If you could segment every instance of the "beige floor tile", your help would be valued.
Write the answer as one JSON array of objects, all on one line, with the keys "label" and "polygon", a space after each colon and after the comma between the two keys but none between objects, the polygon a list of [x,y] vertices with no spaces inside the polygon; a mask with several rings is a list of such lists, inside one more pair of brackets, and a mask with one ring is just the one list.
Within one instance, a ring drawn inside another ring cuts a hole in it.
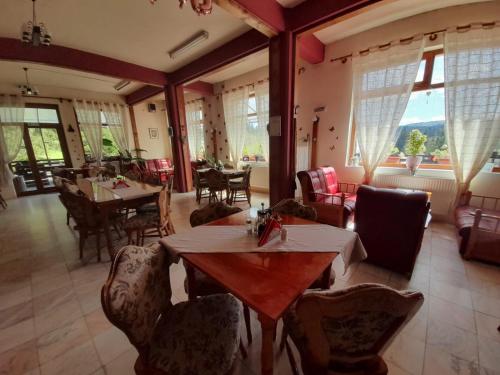
[{"label": "beige floor tile", "polygon": [[474,312],[472,309],[463,307],[460,306],[442,299],[431,296],[429,299],[429,317],[436,321],[441,321],[475,333],[476,329],[474,316]]},{"label": "beige floor tile", "polygon": [[500,342],[500,332],[497,328],[499,327],[500,323],[500,319],[495,317],[490,316],[476,311],[475,313],[475,319],[477,330],[478,336],[486,337],[496,341]]},{"label": "beige floor tile", "polygon": [[29,301],[32,299],[32,290],[31,285],[28,281],[27,285],[19,289],[14,289],[0,296],[1,306],[0,308],[3,310]]},{"label": "beige floor tile", "polygon": [[106,365],[126,351],[130,350],[132,346],[129,341],[125,334],[118,329],[113,327],[103,332],[102,332],[93,338],[97,351],[103,365]]},{"label": "beige floor tile", "polygon": [[41,366],[41,375],[87,375],[92,374],[101,367],[97,354],[91,341],[88,341],[67,351],[53,360],[48,362]]},{"label": "beige floor tile", "polygon": [[63,287],[72,287],[72,282],[70,278],[68,272],[60,274],[57,274],[52,277],[48,277],[41,279],[32,282],[33,296],[35,298]]},{"label": "beige floor tile", "polygon": [[479,358],[479,362],[482,367],[496,371],[500,371],[500,342],[484,337],[478,337]]},{"label": "beige floor tile", "polygon": [[466,360],[447,352],[435,348],[431,346],[427,346],[426,349],[424,366],[423,375],[479,375],[479,366],[478,362]]},{"label": "beige floor tile", "polygon": [[31,340],[14,347],[0,354],[0,375],[18,375],[25,374],[37,368],[38,366],[38,360],[35,340]]},{"label": "beige floor tile", "polygon": [[37,343],[40,364],[43,364],[51,360],[73,348],[82,344],[90,339],[90,335],[87,328],[85,321],[82,317],[73,322],[41,336],[38,338]]},{"label": "beige floor tile", "polygon": [[79,285],[74,287],[75,292],[84,314],[88,314],[96,309],[101,307],[101,302],[100,291],[105,281],[98,280]]},{"label": "beige floor tile", "polygon": [[441,350],[466,360],[474,362],[478,362],[477,339],[476,334],[443,322],[430,319],[429,318],[427,334],[427,344],[431,350]]},{"label": "beige floor tile", "polygon": [[8,308],[0,311],[0,330],[18,323],[33,317],[33,306],[31,300]]},{"label": "beige floor tile", "polygon": [[105,367],[105,373],[108,375],[135,375],[134,366],[135,362],[138,357],[137,351],[133,348],[131,348],[109,362]]},{"label": "beige floor tile", "polygon": [[389,361],[399,368],[411,374],[421,374],[423,365],[425,346],[425,342],[407,335],[399,334],[387,349],[383,355],[384,359]]},{"label": "beige floor tile", "polygon": [[467,289],[460,287],[456,286],[450,282],[438,281],[431,278],[430,287],[430,293],[431,295],[453,303],[463,307],[473,309],[471,292]]},{"label": "beige floor tile", "polygon": [[474,310],[482,313],[490,315],[496,317],[500,319],[500,299],[489,297],[473,292],[472,294],[473,304]]},{"label": "beige floor tile", "polygon": [[79,303],[73,291],[71,290],[64,295],[59,296],[52,296],[53,300],[42,301],[36,299],[44,298],[44,296],[37,297],[34,301],[35,309],[35,324],[37,335],[40,336],[44,334],[66,325],[74,321],[83,316],[83,314]]},{"label": "beige floor tile", "polygon": [[28,319],[16,324],[0,330],[0,353],[2,353],[17,346],[29,341],[35,338],[35,330],[34,323],[33,319]]},{"label": "beige floor tile", "polygon": [[86,315],[85,316],[86,323],[90,333],[92,337],[94,337],[112,327],[112,325],[107,318],[103,312],[102,308],[97,308],[97,309]]},{"label": "beige floor tile", "polygon": [[417,374],[413,374],[401,368],[397,365],[392,362],[392,361],[387,360],[385,361],[388,368],[388,373],[391,375],[415,375]]}]

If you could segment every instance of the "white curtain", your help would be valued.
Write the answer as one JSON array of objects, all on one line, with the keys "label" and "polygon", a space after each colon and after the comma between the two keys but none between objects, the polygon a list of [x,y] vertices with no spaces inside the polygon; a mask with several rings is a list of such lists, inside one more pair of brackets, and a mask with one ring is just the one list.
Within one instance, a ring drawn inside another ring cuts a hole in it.
[{"label": "white curtain", "polygon": [[249,90],[248,86],[223,93],[223,102],[225,122],[230,154],[234,166],[236,166],[242,157],[246,138],[248,119],[248,106]]},{"label": "white curtain", "polygon": [[256,84],[254,89],[255,93],[256,105],[256,110],[258,122],[259,130],[259,138],[261,142],[263,151],[263,155],[266,161],[269,161],[269,135],[267,130],[267,126],[269,123],[269,84],[266,80],[266,82]]},{"label": "white curtain", "polygon": [[24,105],[18,97],[14,97],[10,95],[1,95],[0,98],[0,186],[6,186],[12,184],[12,174],[9,168],[8,164],[14,160],[18,154],[22,145],[24,128]]},{"label": "white curtain", "polygon": [[451,29],[445,33],[444,56],[445,62],[446,134],[450,155],[457,184],[457,198],[469,188],[470,183],[487,161],[493,151],[500,143],[500,28],[497,24],[494,28],[484,29],[479,26],[473,26],[469,32],[457,32]]},{"label": "white curtain", "polygon": [[112,103],[101,103],[102,109],[105,119],[114,141],[119,150],[122,155],[126,155],[129,149],[127,129],[128,127],[128,117],[126,112],[126,107],[123,105]]},{"label": "white curtain", "polygon": [[356,135],[365,172],[364,182],[368,184],[372,181],[376,168],[386,158],[390,151],[391,142],[395,141],[401,119],[404,113],[415,81],[423,51],[424,39],[420,37],[407,44],[396,44],[387,49],[370,51],[368,55],[354,56],[352,60],[353,67],[353,110]]},{"label": "white curtain", "polygon": [[196,160],[203,155],[205,148],[204,128],[203,123],[203,106],[201,101],[197,100],[186,103],[186,116],[187,124],[188,140],[191,160]]},{"label": "white curtain", "polygon": [[83,133],[90,147],[92,156],[96,159],[97,164],[100,165],[103,156],[102,151],[103,142],[101,116],[99,103],[95,102],[91,102],[84,100],[78,100],[74,99],[73,103],[79,124],[80,129]]}]

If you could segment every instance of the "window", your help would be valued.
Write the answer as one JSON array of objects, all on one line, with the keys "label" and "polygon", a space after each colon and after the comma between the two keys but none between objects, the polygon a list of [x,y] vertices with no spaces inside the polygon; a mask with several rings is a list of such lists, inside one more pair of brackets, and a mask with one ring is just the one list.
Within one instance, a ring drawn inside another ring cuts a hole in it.
[{"label": "window", "polygon": [[205,146],[204,123],[203,105],[201,101],[197,100],[186,103],[186,116],[188,131],[188,140],[191,160],[201,160],[205,158]]},{"label": "window", "polygon": [[265,158],[263,155],[263,143],[261,139],[263,133],[259,126],[257,114],[257,110],[256,99],[255,94],[250,94],[248,102],[248,115],[247,130],[242,160],[245,161],[252,161],[256,162],[259,161],[266,162]]},{"label": "window", "polygon": [[[443,49],[425,52],[421,61],[413,89],[408,102],[406,110],[400,123],[400,128],[391,150],[391,154],[381,166],[392,167],[403,167],[406,159],[405,152],[405,146],[408,136],[412,130],[417,129],[427,137],[421,168],[444,169],[451,169],[445,137],[445,106],[444,83],[444,60]],[[359,159],[359,151],[353,134],[351,157]]]},{"label": "window", "polygon": [[[115,158],[120,155],[118,147],[115,145],[113,137],[106,122],[106,119],[103,112],[101,112],[102,133],[103,143],[103,147],[102,149],[104,158]],[[88,142],[83,132],[80,131],[81,138],[84,152],[86,161],[91,159],[91,150]]]}]

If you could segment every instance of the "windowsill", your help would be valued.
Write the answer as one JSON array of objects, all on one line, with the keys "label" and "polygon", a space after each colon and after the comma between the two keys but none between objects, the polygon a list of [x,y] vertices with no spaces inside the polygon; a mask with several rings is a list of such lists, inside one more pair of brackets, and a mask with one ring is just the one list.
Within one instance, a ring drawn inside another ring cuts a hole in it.
[{"label": "windowsill", "polygon": [[240,161],[239,164],[242,165],[248,164],[249,165],[259,167],[267,167],[269,166],[269,162],[265,161]]}]

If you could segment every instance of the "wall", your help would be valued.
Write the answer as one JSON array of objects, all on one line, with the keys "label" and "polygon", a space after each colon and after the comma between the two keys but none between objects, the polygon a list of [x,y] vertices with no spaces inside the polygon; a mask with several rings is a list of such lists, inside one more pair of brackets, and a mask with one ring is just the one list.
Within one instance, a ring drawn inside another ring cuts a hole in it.
[{"label": "wall", "polygon": [[[138,134],[140,148],[148,151],[142,154],[142,157],[146,159],[165,158],[172,158],[171,143],[168,134],[168,124],[165,101],[145,101],[133,106]],[[158,129],[158,139],[151,139],[149,132],[149,128]],[[147,106],[150,102],[156,104],[156,112],[149,112]],[[129,141],[132,149],[134,144],[132,132],[129,135]]]},{"label": "wall", "polygon": [[[76,118],[72,103],[68,100],[46,99],[33,97],[31,98],[21,98],[22,102],[29,103],[53,104],[58,106],[68,148],[71,163],[73,167],[77,167],[83,164],[85,160],[79,131],[78,130]],[[78,90],[68,89],[46,86],[36,85],[42,96],[69,98],[88,99],[103,101],[109,101],[117,103],[124,103],[123,98],[118,95],[108,94]],[[15,86],[2,84],[0,82],[0,93],[5,94],[19,94],[19,90]],[[15,198],[15,193],[12,186],[7,187],[2,187],[4,198]],[[67,132],[70,124],[76,132]]]},{"label": "wall", "polygon": [[[471,22],[486,22],[495,20],[500,12],[500,2],[491,2],[452,7],[422,14],[392,23],[334,42],[326,47],[324,63],[313,65],[301,61],[299,65],[302,69],[296,80],[296,104],[300,106],[297,118],[297,137],[304,137],[312,132],[312,122],[315,107],[326,106],[326,111],[318,114],[320,118],[318,140],[318,165],[331,165],[335,167],[341,181],[361,183],[364,170],[360,167],[347,167],[346,163],[349,141],[351,114],[352,72],[350,59],[344,65],[339,61],[331,63],[330,59],[341,56],[379,44],[384,44],[391,40],[411,36],[418,33],[441,29],[450,26],[467,24]],[[479,194],[498,195],[500,188],[500,175],[482,172],[472,182],[472,189]],[[445,178],[453,178],[452,171],[419,170],[418,175]],[[376,173],[407,174],[406,169],[390,168],[379,168]],[[442,34],[430,45],[443,44]],[[328,129],[335,128],[333,132]]]}]

